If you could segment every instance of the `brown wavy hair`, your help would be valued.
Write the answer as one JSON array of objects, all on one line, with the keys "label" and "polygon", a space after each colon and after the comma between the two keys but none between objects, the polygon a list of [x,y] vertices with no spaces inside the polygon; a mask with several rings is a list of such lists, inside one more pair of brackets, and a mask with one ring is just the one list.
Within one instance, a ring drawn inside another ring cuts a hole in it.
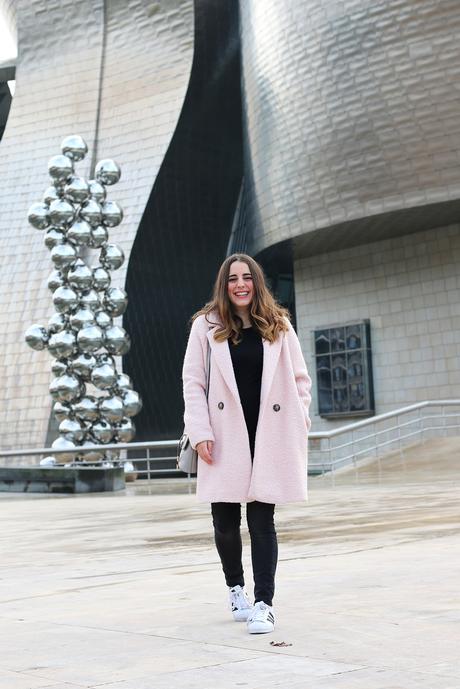
[{"label": "brown wavy hair", "polygon": [[[233,254],[225,259],[219,270],[214,286],[212,299],[192,317],[192,321],[204,314],[210,325],[220,325],[213,337],[220,342],[230,339],[236,345],[241,339],[242,319],[237,315],[228,296],[228,282],[231,264],[237,261],[247,264],[252,277],[254,291],[252,301],[250,305],[250,320],[252,325],[264,339],[273,342],[279,337],[280,333],[288,330],[286,319],[290,320],[290,315],[287,309],[278,304],[268,288],[262,268],[253,258],[245,254]],[[218,316],[220,322],[213,322],[212,318]]]}]

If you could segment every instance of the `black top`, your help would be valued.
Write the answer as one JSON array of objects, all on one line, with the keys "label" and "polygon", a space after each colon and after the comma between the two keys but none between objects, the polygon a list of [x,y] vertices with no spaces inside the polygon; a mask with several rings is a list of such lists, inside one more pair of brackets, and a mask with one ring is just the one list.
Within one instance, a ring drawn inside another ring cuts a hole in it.
[{"label": "black top", "polygon": [[241,341],[236,345],[228,340],[230,353],[240,398],[247,427],[252,457],[254,454],[255,437],[259,413],[262,374],[263,366],[263,349],[262,338],[254,327],[242,328],[241,335]]}]

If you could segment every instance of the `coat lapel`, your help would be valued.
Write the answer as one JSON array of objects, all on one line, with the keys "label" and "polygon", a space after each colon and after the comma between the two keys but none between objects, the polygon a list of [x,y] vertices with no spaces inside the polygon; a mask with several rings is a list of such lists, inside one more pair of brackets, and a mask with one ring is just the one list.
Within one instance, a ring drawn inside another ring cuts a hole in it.
[{"label": "coat lapel", "polygon": [[261,390],[261,396],[259,418],[261,418],[271,387],[282,347],[283,337],[282,333],[275,342],[271,343],[267,340],[263,340],[263,348],[264,352],[263,367]]},{"label": "coat lapel", "polygon": [[214,362],[219,369],[228,387],[236,399],[239,402],[239,395],[228,343],[226,340],[222,342],[217,342],[214,338],[214,334],[218,327],[218,325],[208,331],[207,336],[211,349],[211,369]]},{"label": "coat lapel", "polygon": [[[214,332],[218,329],[218,325],[208,331],[207,336],[211,349],[212,355],[211,368],[214,361],[217,365],[229,389],[232,393],[237,401],[240,401],[239,394],[228,344],[228,341],[218,342],[214,339]],[[263,369],[261,387],[260,416],[263,410],[271,388],[282,346],[283,338],[283,334],[273,343],[263,339]]]}]

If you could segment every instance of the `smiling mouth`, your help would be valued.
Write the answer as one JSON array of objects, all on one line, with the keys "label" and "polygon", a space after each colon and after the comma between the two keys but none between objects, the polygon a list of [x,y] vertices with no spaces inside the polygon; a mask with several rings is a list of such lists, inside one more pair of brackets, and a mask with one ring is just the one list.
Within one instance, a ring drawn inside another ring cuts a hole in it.
[{"label": "smiling mouth", "polygon": [[249,292],[245,292],[243,293],[235,293],[235,296],[242,298],[247,297],[249,294]]}]

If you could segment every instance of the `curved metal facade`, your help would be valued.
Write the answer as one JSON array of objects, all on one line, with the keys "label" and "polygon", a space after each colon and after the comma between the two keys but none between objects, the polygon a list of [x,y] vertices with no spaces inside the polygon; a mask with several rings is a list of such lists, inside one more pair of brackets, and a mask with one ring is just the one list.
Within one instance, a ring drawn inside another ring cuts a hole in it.
[{"label": "curved metal facade", "polygon": [[126,284],[131,303],[123,322],[132,339],[132,349],[124,359],[124,368],[131,376],[144,401],[144,408],[136,418],[137,440],[178,438],[182,429],[183,405],[181,382],[181,370],[188,332],[187,325],[192,314],[208,300],[218,267],[225,256],[242,177],[242,150],[238,8],[234,0],[201,0],[195,4],[195,52],[189,86],[180,118],[143,215],[132,250]]},{"label": "curved metal facade", "polygon": [[[44,444],[51,406],[48,391],[51,361],[47,352],[33,352],[24,344],[24,329],[34,322],[46,323],[52,312],[51,296],[46,287],[46,279],[51,270],[48,252],[43,243],[43,235],[27,225],[27,210],[32,202],[39,199],[48,183],[46,168],[48,158],[59,151],[60,140],[69,133],[81,134],[98,157],[113,157],[121,163],[123,177],[111,196],[125,208],[125,221],[112,233],[113,241],[122,245],[128,257],[144,209],[160,166],[176,126],[187,88],[193,56],[193,0],[171,0],[160,2],[110,0],[81,0],[77,3],[58,2],[51,5],[39,0],[19,0],[15,3],[18,32],[18,56],[16,72],[16,92],[0,148],[0,341],[0,438],[2,448]],[[124,284],[127,263],[114,275],[116,284]],[[90,159],[78,167],[82,175],[89,176]]]},{"label": "curved metal facade", "polygon": [[248,195],[247,220],[253,232],[251,250],[255,254],[277,243],[295,238],[297,251],[306,255],[445,224],[458,217],[460,190],[459,86],[460,56],[457,37],[460,26],[460,12],[456,1],[420,0],[382,0],[378,2],[319,0],[267,3],[262,0],[247,0],[241,3],[243,92],[246,135],[245,168]]}]

